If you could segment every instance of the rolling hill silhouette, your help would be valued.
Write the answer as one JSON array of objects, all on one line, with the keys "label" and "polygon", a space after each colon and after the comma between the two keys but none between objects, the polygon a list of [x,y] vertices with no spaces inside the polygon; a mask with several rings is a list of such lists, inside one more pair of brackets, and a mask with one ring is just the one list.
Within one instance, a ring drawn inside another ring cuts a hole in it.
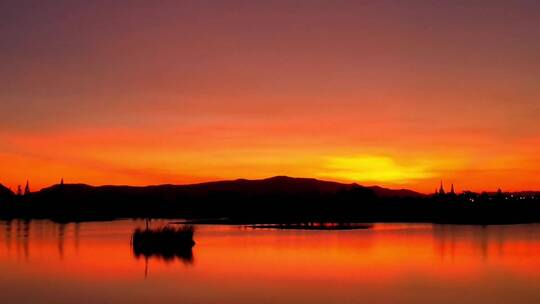
[{"label": "rolling hill silhouette", "polygon": [[309,178],[295,178],[283,176],[277,176],[268,179],[252,180],[243,179],[211,182],[187,185],[162,185],[138,187],[130,186],[93,186],[82,184],[58,184],[27,195],[15,196],[9,189],[0,190],[6,196],[3,200],[0,195],[0,218],[45,218],[61,221],[108,220],[119,218],[184,218],[198,221],[205,220],[210,222],[225,218],[227,223],[249,223],[350,222],[421,222],[478,224],[540,222],[540,205],[536,196],[523,197],[498,193],[494,194],[482,193],[445,194],[428,196],[406,189],[394,190],[375,186],[367,187],[359,185],[325,181]]},{"label": "rolling hill silhouette", "polygon": [[133,186],[93,186],[82,184],[58,184],[27,195],[15,198],[15,204],[8,204],[4,212],[7,216],[40,217],[70,220],[101,219],[124,217],[176,217],[199,218],[232,218],[236,220],[249,222],[284,221],[306,217],[316,218],[329,217],[346,217],[361,204],[365,204],[376,201],[380,198],[403,196],[421,198],[421,194],[410,191],[394,190],[377,187],[364,187],[359,185],[325,181],[309,178],[295,178],[284,176],[277,176],[268,179],[252,180],[243,179],[184,185],[161,185],[137,187]]},{"label": "rolling hill silhouette", "polygon": [[285,176],[276,176],[271,178],[255,180],[240,179],[228,181],[221,181],[182,185],[174,185],[170,184],[140,187],[132,186],[100,186],[96,187],[83,184],[72,184],[56,185],[42,190],[33,194],[37,197],[44,197],[56,194],[61,190],[64,195],[91,195],[94,193],[102,193],[106,192],[117,195],[133,193],[142,194],[164,195],[165,196],[186,195],[196,197],[202,197],[210,195],[217,192],[222,193],[233,193],[252,196],[259,195],[273,195],[280,194],[297,195],[309,193],[328,194],[334,194],[340,191],[349,190],[355,188],[361,188],[367,191],[373,191],[374,195],[380,197],[421,197],[425,195],[409,190],[403,189],[397,190],[389,189],[377,186],[367,187],[361,186],[355,183],[349,184],[327,181],[310,178],[296,178]]},{"label": "rolling hill silhouette", "polygon": [[378,186],[369,186],[368,188],[374,191],[377,196],[382,198],[383,197],[399,197],[403,198],[412,197],[416,198],[425,197],[425,195],[421,193],[406,189],[391,189],[385,188]]},{"label": "rolling hill silhouette", "polygon": [[8,188],[1,184],[0,185],[0,201],[5,199],[9,199],[13,197],[14,195],[14,193]]}]

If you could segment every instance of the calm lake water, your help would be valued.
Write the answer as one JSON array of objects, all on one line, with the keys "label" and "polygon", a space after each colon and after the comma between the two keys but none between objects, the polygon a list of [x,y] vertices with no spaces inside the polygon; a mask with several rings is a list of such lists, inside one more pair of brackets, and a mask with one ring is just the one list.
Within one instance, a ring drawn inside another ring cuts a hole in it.
[{"label": "calm lake water", "polygon": [[[418,224],[378,224],[369,230],[331,231],[254,230],[237,226],[197,225],[192,257],[169,259],[136,257],[130,245],[131,234],[136,227],[144,227],[144,221],[118,221],[59,225],[46,221],[22,221],[0,222],[0,303],[330,303],[540,303],[540,225],[489,226],[485,227]],[[163,226],[168,221],[152,221],[151,227]]]}]

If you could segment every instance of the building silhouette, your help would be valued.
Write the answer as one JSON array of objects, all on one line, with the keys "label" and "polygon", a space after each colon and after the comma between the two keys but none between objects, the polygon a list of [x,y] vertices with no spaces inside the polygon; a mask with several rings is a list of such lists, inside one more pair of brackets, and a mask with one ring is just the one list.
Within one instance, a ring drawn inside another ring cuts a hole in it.
[{"label": "building silhouette", "polygon": [[453,196],[457,196],[456,195],[454,188],[454,184],[451,184],[451,189],[449,193],[449,195]]},{"label": "building silhouette", "polygon": [[440,196],[444,196],[446,194],[443,186],[443,182],[441,180],[439,189],[438,194]]},{"label": "building silhouette", "polygon": [[26,185],[24,191],[24,195],[29,195],[31,193],[29,185],[29,181],[27,179]]},{"label": "building silhouette", "polygon": [[449,192],[446,192],[443,185],[443,183],[441,180],[439,188],[435,193],[435,196],[442,197],[453,197],[457,196],[457,192],[456,194],[455,189],[453,182],[451,185],[451,188]]}]

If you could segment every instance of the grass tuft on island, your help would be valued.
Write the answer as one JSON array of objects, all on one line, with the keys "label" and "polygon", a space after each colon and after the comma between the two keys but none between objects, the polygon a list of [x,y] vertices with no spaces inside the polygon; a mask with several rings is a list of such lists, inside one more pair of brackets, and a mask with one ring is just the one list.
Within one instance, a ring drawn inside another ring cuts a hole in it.
[{"label": "grass tuft on island", "polygon": [[171,260],[175,258],[179,258],[185,260],[190,260],[192,255],[191,251],[193,246],[196,244],[193,238],[195,230],[193,226],[187,224],[186,226],[176,227],[167,226],[154,229],[142,229],[138,228],[133,232],[132,241],[133,250],[136,257],[142,256],[147,257],[151,257],[153,256],[162,258],[165,260]]}]

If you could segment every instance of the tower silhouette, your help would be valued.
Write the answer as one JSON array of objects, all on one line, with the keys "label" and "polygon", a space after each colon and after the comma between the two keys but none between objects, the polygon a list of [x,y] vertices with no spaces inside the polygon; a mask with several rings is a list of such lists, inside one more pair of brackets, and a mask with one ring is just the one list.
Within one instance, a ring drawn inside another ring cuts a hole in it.
[{"label": "tower silhouette", "polygon": [[30,194],[30,191],[29,182],[27,179],[26,185],[24,191],[24,195],[26,195]]},{"label": "tower silhouette", "polygon": [[439,195],[444,195],[446,194],[444,188],[443,189],[443,185],[442,181],[440,182]]}]

